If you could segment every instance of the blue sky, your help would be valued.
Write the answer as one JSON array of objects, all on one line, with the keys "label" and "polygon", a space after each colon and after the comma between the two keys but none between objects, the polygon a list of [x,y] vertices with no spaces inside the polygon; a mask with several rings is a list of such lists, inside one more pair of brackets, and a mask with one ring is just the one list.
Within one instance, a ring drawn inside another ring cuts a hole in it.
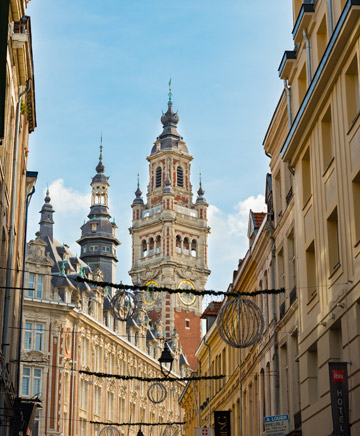
[{"label": "blue sky", "polygon": [[98,161],[100,136],[103,132],[103,158],[110,184],[110,212],[119,226],[118,237],[122,243],[118,251],[118,279],[130,284],[130,244],[131,206],[139,171],[141,188],[145,197],[148,180],[147,156],[155,139],[161,132],[160,113],[167,108],[168,77],[172,77],[173,101],[180,118],[178,129],[194,158],[192,169],[193,190],[197,190],[201,171],[206,197],[210,205],[209,267],[212,271],[207,287],[224,291],[232,279],[232,272],[247,249],[246,233],[249,208],[262,211],[268,160],[263,151],[262,142],[283,87],[277,71],[283,52],[293,47],[291,2],[287,0],[219,1],[208,0],[168,2],[155,0],[106,0],[48,1],[31,0],[27,12],[32,21],[37,119],[38,127],[30,137],[28,169],[39,172],[36,190],[30,205],[28,239],[32,239],[38,229],[39,215],[47,184],[55,211],[55,237],[79,254],[79,249],[75,241],[80,237],[80,228],[90,209],[90,183]]}]

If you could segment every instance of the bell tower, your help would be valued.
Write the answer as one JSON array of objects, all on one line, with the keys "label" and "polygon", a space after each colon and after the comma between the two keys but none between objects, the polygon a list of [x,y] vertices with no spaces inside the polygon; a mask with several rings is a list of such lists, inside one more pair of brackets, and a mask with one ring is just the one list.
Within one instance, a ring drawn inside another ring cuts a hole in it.
[{"label": "bell tower", "polygon": [[207,203],[200,183],[197,199],[193,202],[192,186],[190,180],[192,158],[184,141],[177,131],[179,116],[173,111],[172,96],[170,88],[167,112],[160,117],[163,128],[161,135],[157,138],[147,159],[149,163],[149,179],[146,202],[144,203],[139,184],[135,193],[136,196],[132,204],[133,216],[130,232],[132,236],[132,266],[129,272],[134,284],[139,283],[152,287],[163,286],[174,289],[181,288],[185,291],[181,294],[166,294],[148,291],[143,294],[149,318],[153,324],[160,322],[164,325],[166,337],[170,337],[175,331],[179,335],[180,343],[192,369],[196,370],[196,361],[195,352],[200,342],[201,335],[200,326],[200,315],[202,311],[202,297],[191,294],[191,289],[203,290],[210,272],[207,266],[207,237],[210,232],[207,222]]},{"label": "bell tower", "polygon": [[99,162],[96,168],[96,174],[92,179],[91,185],[92,189],[90,212],[88,216],[89,220],[82,225],[81,230],[81,237],[77,242],[81,247],[81,253],[80,258],[94,270],[98,268],[102,271],[105,281],[114,283],[116,280],[116,262],[117,264],[116,247],[121,244],[116,237],[116,225],[114,221],[110,223],[110,217],[108,206],[108,198],[109,178],[105,174],[105,168],[102,161],[102,145],[100,145],[100,153]]}]

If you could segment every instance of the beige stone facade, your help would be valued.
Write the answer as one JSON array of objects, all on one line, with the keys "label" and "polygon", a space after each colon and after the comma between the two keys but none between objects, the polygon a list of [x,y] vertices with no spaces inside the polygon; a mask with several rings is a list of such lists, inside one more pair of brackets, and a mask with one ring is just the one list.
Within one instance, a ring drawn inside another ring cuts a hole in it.
[{"label": "beige stone facade", "polygon": [[[23,398],[40,397],[43,403],[43,410],[38,412],[32,431],[33,436],[61,435],[66,436],[98,436],[103,429],[112,423],[165,422],[176,422],[182,419],[178,399],[183,387],[183,382],[163,382],[167,392],[166,400],[158,404],[151,403],[148,396],[148,389],[152,383],[133,380],[119,380],[112,378],[99,378],[92,375],[79,374],[79,370],[83,370],[111,374],[147,377],[161,377],[158,359],[163,347],[162,339],[144,322],[127,323],[114,319],[111,309],[102,303],[106,297],[104,289],[76,283],[74,277],[87,269],[86,265],[70,253],[67,248],[53,239],[51,246],[43,240],[38,232],[37,238],[29,243],[26,261],[26,286],[35,289],[26,294],[24,302],[23,327],[23,343],[21,377],[21,394]],[[128,435],[135,436],[140,428],[136,426],[115,426],[121,436]],[[175,373],[186,372],[180,365],[180,351],[173,346],[172,351],[175,358],[173,369]],[[160,436],[163,427],[157,427],[142,427],[144,435]],[[101,271],[94,274],[87,272],[89,279],[102,280]],[[54,272],[59,265],[65,274]],[[93,424],[89,421],[103,422],[103,424]]]},{"label": "beige stone facade", "polygon": [[[27,159],[29,148],[29,136],[36,126],[34,76],[31,37],[31,20],[26,14],[26,1],[4,1],[1,7],[1,45],[7,49],[1,53],[1,95],[5,97],[1,102],[0,143],[0,321],[0,333],[2,340],[2,347],[0,351],[1,372],[0,397],[1,418],[0,423],[0,433],[5,435],[21,421],[19,414],[13,409],[18,387],[18,359],[21,293],[23,275],[24,249],[26,214],[26,203],[30,201],[30,195],[38,174],[27,172]],[[16,414],[17,422],[13,421]]]},{"label": "beige stone facade", "polygon": [[[243,435],[265,435],[264,417],[288,413],[290,420],[289,435],[309,435],[329,436],[333,433],[328,362],[347,362],[349,381],[349,398],[351,434],[360,434],[358,373],[360,369],[360,309],[359,242],[360,216],[359,212],[360,136],[360,95],[359,91],[360,47],[360,2],[350,0],[305,2],[293,0],[293,34],[295,46],[294,51],[286,51],[279,67],[279,74],[285,85],[264,140],[264,149],[270,160],[271,173],[266,180],[266,198],[268,213],[254,240],[249,232],[250,249],[235,272],[231,289],[242,291],[285,287],[285,294],[260,297],[256,300],[264,315],[265,329],[262,341],[244,353],[242,385]],[[218,407],[232,411],[233,434],[241,434],[237,423],[239,417],[238,360],[222,356],[224,345],[219,340],[215,322],[204,338],[210,347],[214,367],[213,372],[226,374],[225,385],[208,393],[207,386],[196,386],[196,397],[189,382],[180,400],[191,422],[186,430],[193,436],[195,426],[202,426],[210,422],[209,413]],[[197,351],[200,371],[208,371],[208,351],[203,342]],[[222,397],[227,398],[223,405],[216,401]],[[222,362],[230,362],[234,366],[230,368]],[[246,366],[246,356],[253,357]]]}]

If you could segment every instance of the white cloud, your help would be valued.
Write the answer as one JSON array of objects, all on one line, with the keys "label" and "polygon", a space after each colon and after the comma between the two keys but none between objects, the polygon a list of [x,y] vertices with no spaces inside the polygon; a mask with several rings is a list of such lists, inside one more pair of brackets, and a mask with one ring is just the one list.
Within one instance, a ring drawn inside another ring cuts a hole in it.
[{"label": "white cloud", "polygon": [[234,212],[230,213],[225,213],[214,205],[210,205],[208,209],[208,219],[211,230],[208,241],[209,245],[209,256],[208,263],[212,273],[209,278],[211,286],[218,289],[227,287],[227,284],[232,281],[232,271],[237,268],[238,260],[244,257],[248,248],[248,241],[247,234],[249,214],[250,208],[255,212],[261,212],[266,211],[265,200],[264,195],[258,195],[257,197],[251,196],[244,200],[239,202],[234,208]]},{"label": "white cloud", "polygon": [[90,206],[91,197],[90,193],[84,194],[71,188],[64,185],[64,180],[60,178],[52,182],[49,186],[49,190],[52,204],[57,214],[76,214],[84,211],[88,211]]}]

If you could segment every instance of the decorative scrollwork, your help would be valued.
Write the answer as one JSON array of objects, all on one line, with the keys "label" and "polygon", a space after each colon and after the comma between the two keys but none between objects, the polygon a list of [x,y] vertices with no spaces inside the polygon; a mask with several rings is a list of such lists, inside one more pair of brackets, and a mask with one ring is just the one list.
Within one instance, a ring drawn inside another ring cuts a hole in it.
[{"label": "decorative scrollwork", "polygon": [[238,298],[227,301],[221,308],[218,315],[218,319],[217,328],[220,336],[224,342],[235,348],[247,348],[259,341],[262,335],[264,327],[264,318],[258,306],[249,299]]},{"label": "decorative scrollwork", "polygon": [[147,395],[149,399],[152,403],[158,404],[162,402],[166,399],[167,395],[167,391],[165,387],[162,383],[158,382],[157,382],[150,385],[147,392]]},{"label": "decorative scrollwork", "polygon": [[182,432],[182,430],[181,425],[172,425],[168,424],[163,430],[161,434],[161,436],[176,436],[184,434]]},{"label": "decorative scrollwork", "polygon": [[131,318],[134,313],[136,306],[135,300],[133,294],[127,291],[120,291],[115,294],[111,300],[112,309],[114,316],[118,319],[122,321],[126,321]]}]

